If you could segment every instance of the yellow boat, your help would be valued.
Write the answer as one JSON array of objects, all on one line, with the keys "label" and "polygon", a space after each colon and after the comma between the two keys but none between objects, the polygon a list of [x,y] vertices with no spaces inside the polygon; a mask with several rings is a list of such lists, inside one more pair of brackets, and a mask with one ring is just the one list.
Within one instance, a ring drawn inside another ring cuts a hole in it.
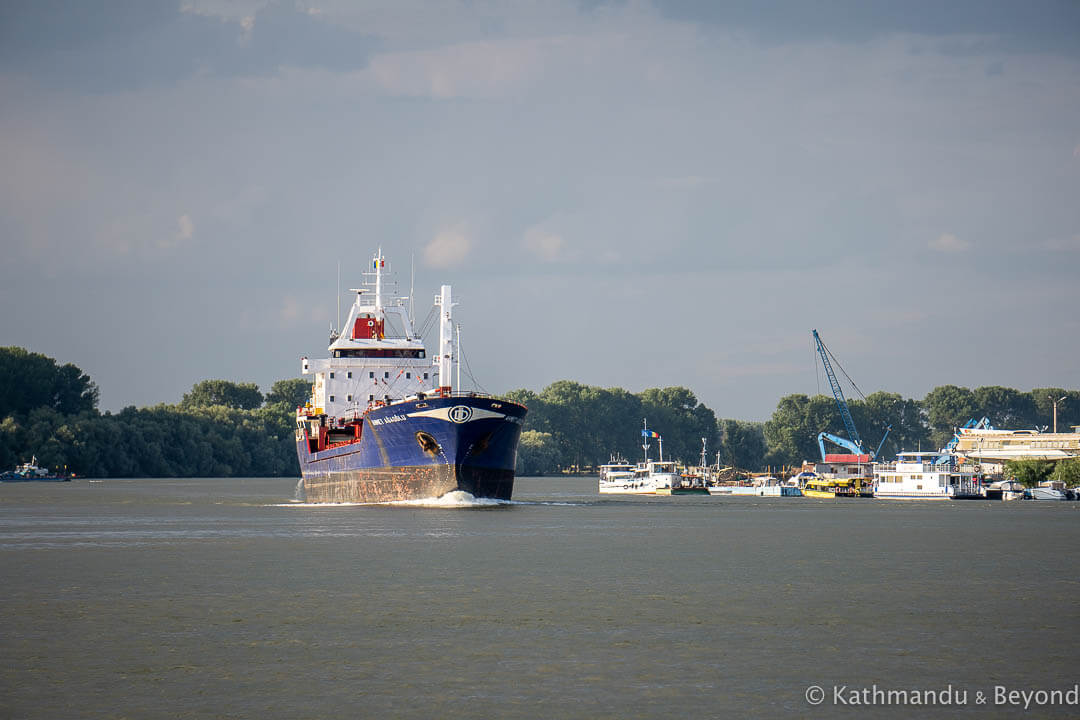
[{"label": "yellow boat", "polygon": [[845,479],[823,478],[808,480],[802,490],[805,497],[823,498],[846,497],[873,497],[871,480],[867,478],[849,478]]}]

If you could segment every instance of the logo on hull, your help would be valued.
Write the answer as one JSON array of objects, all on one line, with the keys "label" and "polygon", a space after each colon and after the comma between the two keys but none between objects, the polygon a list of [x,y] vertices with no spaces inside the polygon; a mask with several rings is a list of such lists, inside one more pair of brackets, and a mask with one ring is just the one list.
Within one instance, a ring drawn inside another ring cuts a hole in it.
[{"label": "logo on hull", "polygon": [[449,408],[445,407],[409,413],[409,417],[428,417],[448,421],[457,424],[462,424],[472,421],[486,419],[503,419],[520,423],[518,418],[482,408],[475,408],[464,405],[458,405]]},{"label": "logo on hull", "polygon": [[459,405],[450,409],[448,413],[448,419],[455,423],[461,424],[467,422],[472,418],[473,412],[472,408],[463,405]]}]

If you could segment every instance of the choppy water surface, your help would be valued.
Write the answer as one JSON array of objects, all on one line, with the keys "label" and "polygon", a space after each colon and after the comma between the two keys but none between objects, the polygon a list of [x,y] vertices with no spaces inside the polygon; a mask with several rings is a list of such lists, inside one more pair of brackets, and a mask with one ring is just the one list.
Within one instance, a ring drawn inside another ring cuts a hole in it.
[{"label": "choppy water surface", "polygon": [[[519,479],[513,504],[443,503],[315,507],[291,503],[295,479],[110,480],[0,486],[0,718],[128,717],[389,718],[479,717],[529,718],[809,716],[1018,715],[1023,707],[994,704],[994,685],[1025,691],[1072,688],[1080,679],[1080,573],[1076,572],[1080,503],[903,502],[754,498],[596,496],[594,479]],[[832,687],[968,691],[961,707],[836,707]],[[1027,715],[1077,716],[1080,706],[1042,706]],[[808,685],[823,686],[829,697],[816,708],[805,700]]]}]

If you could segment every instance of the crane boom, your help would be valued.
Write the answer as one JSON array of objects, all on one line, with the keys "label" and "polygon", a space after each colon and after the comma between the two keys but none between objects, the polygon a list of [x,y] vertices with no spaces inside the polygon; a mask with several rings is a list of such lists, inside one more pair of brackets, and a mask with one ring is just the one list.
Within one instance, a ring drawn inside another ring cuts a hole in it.
[{"label": "crane boom", "polygon": [[821,340],[816,328],[812,332],[819,353],[838,408],[850,439],[859,449],[860,454],[864,452],[862,448],[862,442],[857,431],[841,387],[832,368],[828,351]]}]

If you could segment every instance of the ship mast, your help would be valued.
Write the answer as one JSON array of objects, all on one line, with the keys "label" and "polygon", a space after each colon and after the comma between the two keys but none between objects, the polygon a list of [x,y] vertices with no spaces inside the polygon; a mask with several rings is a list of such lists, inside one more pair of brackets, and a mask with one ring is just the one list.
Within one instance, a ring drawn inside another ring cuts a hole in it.
[{"label": "ship mast", "polygon": [[452,309],[453,305],[450,285],[442,285],[440,294],[435,299],[435,304],[441,308],[440,317],[440,329],[438,367],[440,385],[439,390],[440,394],[449,395],[452,391],[452,356],[453,334]]},{"label": "ship mast", "polygon": [[644,452],[644,461],[646,464],[649,462],[648,458],[648,454],[649,446],[648,437],[647,418],[643,420],[643,430],[642,435],[645,439],[642,445]]},{"label": "ship mast", "polygon": [[382,311],[381,286],[381,274],[384,261],[380,247],[374,260],[375,278],[375,308],[377,312]]}]

